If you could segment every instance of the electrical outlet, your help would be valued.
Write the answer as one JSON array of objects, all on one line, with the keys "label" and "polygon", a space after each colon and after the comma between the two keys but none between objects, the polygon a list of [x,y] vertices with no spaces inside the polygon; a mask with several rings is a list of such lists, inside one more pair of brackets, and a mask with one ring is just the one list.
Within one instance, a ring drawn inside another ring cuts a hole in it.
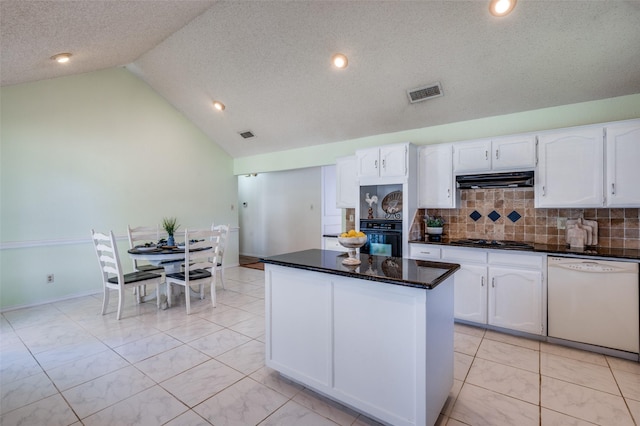
[{"label": "electrical outlet", "polygon": [[566,224],[567,218],[565,217],[558,217],[557,220],[557,229],[566,229]]},{"label": "electrical outlet", "polygon": [[54,283],[54,274],[48,274],[46,280],[47,278],[47,283]]},{"label": "electrical outlet", "polygon": [[354,215],[352,214],[350,215],[349,216],[349,221],[353,222],[354,220]]}]

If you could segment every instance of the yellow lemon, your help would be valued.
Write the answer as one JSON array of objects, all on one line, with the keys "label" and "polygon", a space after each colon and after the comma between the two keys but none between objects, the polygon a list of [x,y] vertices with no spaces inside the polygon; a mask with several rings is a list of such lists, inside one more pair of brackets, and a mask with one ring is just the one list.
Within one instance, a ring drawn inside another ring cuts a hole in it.
[{"label": "yellow lemon", "polygon": [[358,231],[356,235],[358,237],[365,237],[365,234],[363,232],[359,231]]},{"label": "yellow lemon", "polygon": [[355,237],[356,235],[356,231],[353,229],[349,231],[348,234],[349,237]]}]

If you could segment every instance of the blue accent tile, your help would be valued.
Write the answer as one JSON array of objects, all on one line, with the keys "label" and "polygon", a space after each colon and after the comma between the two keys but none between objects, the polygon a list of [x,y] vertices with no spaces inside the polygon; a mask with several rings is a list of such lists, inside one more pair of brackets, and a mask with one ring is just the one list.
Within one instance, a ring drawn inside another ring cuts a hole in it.
[{"label": "blue accent tile", "polygon": [[516,222],[522,217],[516,210],[513,211],[506,216],[514,223]]},{"label": "blue accent tile", "polygon": [[494,222],[495,222],[502,216],[494,210],[487,216]]},{"label": "blue accent tile", "polygon": [[470,218],[476,221],[482,217],[482,215],[476,210],[475,210],[470,214]]}]

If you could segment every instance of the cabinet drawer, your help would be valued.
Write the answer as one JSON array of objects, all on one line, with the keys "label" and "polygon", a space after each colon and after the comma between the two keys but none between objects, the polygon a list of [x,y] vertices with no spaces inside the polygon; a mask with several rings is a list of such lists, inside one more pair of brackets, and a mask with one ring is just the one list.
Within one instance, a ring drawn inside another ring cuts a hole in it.
[{"label": "cabinet drawer", "polygon": [[458,248],[442,247],[442,260],[453,260],[462,262],[487,263],[487,252],[482,249],[470,249]]},{"label": "cabinet drawer", "polygon": [[536,254],[514,253],[506,253],[502,251],[490,251],[488,257],[490,265],[501,265],[530,268],[541,270],[543,266],[544,256]]},{"label": "cabinet drawer", "polygon": [[323,239],[324,245],[323,249],[328,250],[341,251],[345,252],[349,250],[348,249],[341,245],[339,243],[337,238],[328,237],[324,237]]},{"label": "cabinet drawer", "polygon": [[415,259],[423,260],[440,259],[441,255],[441,251],[440,247],[424,244],[410,244],[409,247],[410,254],[410,258]]}]

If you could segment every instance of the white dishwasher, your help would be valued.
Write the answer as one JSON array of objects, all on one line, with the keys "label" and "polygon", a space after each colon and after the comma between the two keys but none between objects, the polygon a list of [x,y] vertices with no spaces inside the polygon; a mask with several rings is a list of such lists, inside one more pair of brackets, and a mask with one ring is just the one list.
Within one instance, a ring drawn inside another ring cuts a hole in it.
[{"label": "white dishwasher", "polygon": [[631,262],[607,261],[548,256],[548,336],[571,341],[636,353],[640,352],[640,305],[638,264]]}]

